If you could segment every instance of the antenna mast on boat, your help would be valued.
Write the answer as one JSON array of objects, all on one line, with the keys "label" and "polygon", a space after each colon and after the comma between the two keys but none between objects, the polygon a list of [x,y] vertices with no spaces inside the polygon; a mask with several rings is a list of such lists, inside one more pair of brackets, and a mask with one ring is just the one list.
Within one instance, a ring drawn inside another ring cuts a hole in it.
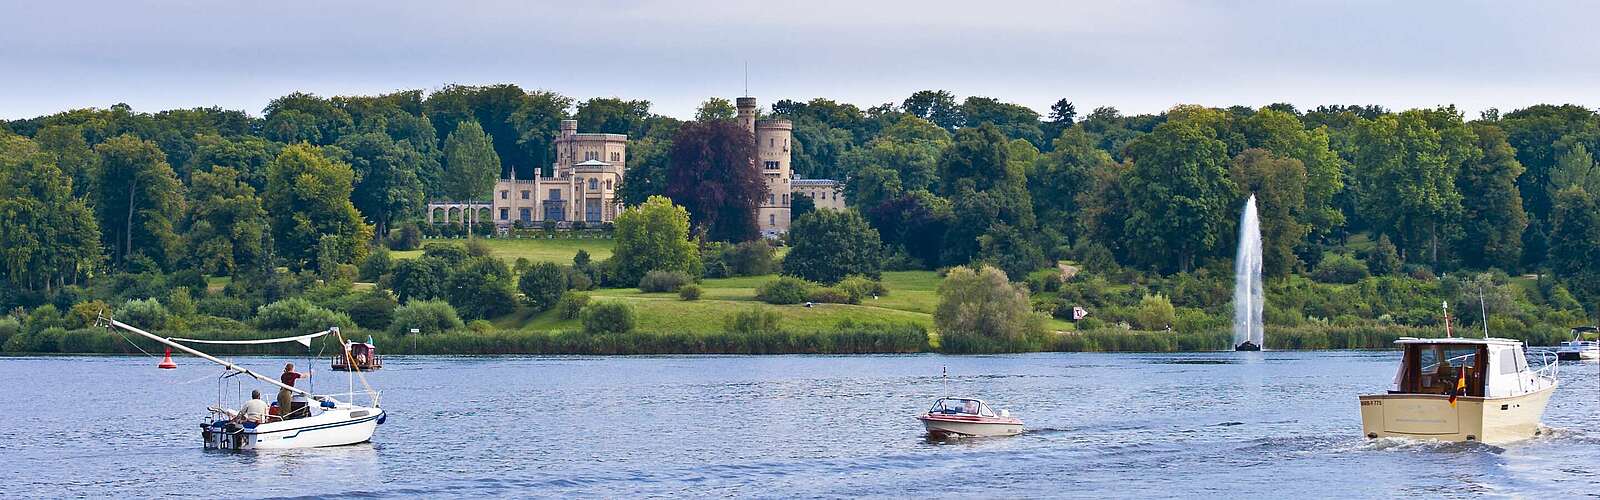
[{"label": "antenna mast on boat", "polygon": [[1480,311],[1482,316],[1484,336],[1485,339],[1489,338],[1489,334],[1487,322],[1486,308],[1483,290],[1480,287]]}]

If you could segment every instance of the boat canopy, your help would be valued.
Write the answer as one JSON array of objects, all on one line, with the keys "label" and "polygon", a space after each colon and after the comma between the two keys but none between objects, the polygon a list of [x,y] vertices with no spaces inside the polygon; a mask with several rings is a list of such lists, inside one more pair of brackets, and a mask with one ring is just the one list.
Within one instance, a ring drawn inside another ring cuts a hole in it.
[{"label": "boat canopy", "polygon": [[997,415],[987,404],[980,400],[968,398],[945,397],[938,399],[930,409],[928,413],[941,414],[959,414],[976,415],[986,417],[993,417]]},{"label": "boat canopy", "polygon": [[1448,338],[1440,339],[1407,339],[1397,341],[1403,348],[1402,361],[1391,393],[1404,394],[1430,394],[1447,395],[1455,391],[1459,382],[1464,382],[1466,392],[1458,395],[1469,397],[1505,397],[1523,394],[1535,389],[1535,373],[1529,366],[1522,343],[1516,340],[1495,338],[1479,339]]}]

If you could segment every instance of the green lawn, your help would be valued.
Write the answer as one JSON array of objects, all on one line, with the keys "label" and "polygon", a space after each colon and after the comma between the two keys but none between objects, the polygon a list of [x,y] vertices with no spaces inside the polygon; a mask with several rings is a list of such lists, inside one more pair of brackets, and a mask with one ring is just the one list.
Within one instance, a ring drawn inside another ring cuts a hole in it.
[{"label": "green lawn", "polygon": [[[594,261],[604,260],[612,255],[614,240],[608,239],[523,239],[483,238],[495,255],[504,260],[508,265],[513,263],[519,258],[526,258],[534,263],[544,261],[570,265],[578,249],[586,250]],[[422,250],[392,252],[392,257],[403,259],[420,257]],[[432,239],[424,240],[424,244],[439,242],[464,244],[465,239]]]},{"label": "green lawn", "polygon": [[[819,304],[809,308],[799,305],[768,305],[755,300],[756,287],[777,275],[702,280],[702,299],[695,301],[682,301],[673,293],[644,293],[635,288],[602,289],[589,292],[592,301],[621,301],[633,304],[641,330],[705,333],[722,331],[727,317],[752,307],[767,307],[783,316],[780,325],[785,331],[830,330],[845,318],[860,323],[915,323],[933,330],[933,314],[937,301],[936,289],[941,278],[936,273],[928,271],[884,272],[883,281],[890,291],[889,295],[864,301],[858,305],[836,304]],[[577,320],[560,320],[553,310],[536,314],[524,307],[516,312],[493,320],[496,328],[517,330],[575,330],[582,327]],[[1069,323],[1051,318],[1046,326],[1053,330],[1071,330]]]}]

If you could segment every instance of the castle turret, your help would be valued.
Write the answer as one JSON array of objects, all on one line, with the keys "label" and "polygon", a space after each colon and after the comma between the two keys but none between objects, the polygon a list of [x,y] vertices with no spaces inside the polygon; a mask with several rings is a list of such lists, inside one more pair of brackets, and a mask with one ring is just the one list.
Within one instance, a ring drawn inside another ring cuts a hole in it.
[{"label": "castle turret", "polygon": [[755,97],[736,97],[737,119],[741,126],[751,133],[755,133],[756,129],[755,124],[756,118],[757,102]]},{"label": "castle turret", "polygon": [[569,137],[576,134],[578,125],[576,120],[561,120],[559,125],[560,133],[560,137]]}]

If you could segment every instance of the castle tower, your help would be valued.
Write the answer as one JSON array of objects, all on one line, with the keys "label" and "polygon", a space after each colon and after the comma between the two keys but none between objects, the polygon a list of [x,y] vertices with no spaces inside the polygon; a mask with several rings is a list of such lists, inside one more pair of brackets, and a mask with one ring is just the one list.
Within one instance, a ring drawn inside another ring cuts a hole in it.
[{"label": "castle tower", "polygon": [[752,97],[737,97],[738,120],[741,125],[754,134],[756,145],[756,167],[762,173],[767,189],[766,196],[757,204],[757,224],[763,236],[774,237],[787,232],[790,226],[791,178],[791,156],[792,122],[782,119],[756,120],[756,99]]}]

